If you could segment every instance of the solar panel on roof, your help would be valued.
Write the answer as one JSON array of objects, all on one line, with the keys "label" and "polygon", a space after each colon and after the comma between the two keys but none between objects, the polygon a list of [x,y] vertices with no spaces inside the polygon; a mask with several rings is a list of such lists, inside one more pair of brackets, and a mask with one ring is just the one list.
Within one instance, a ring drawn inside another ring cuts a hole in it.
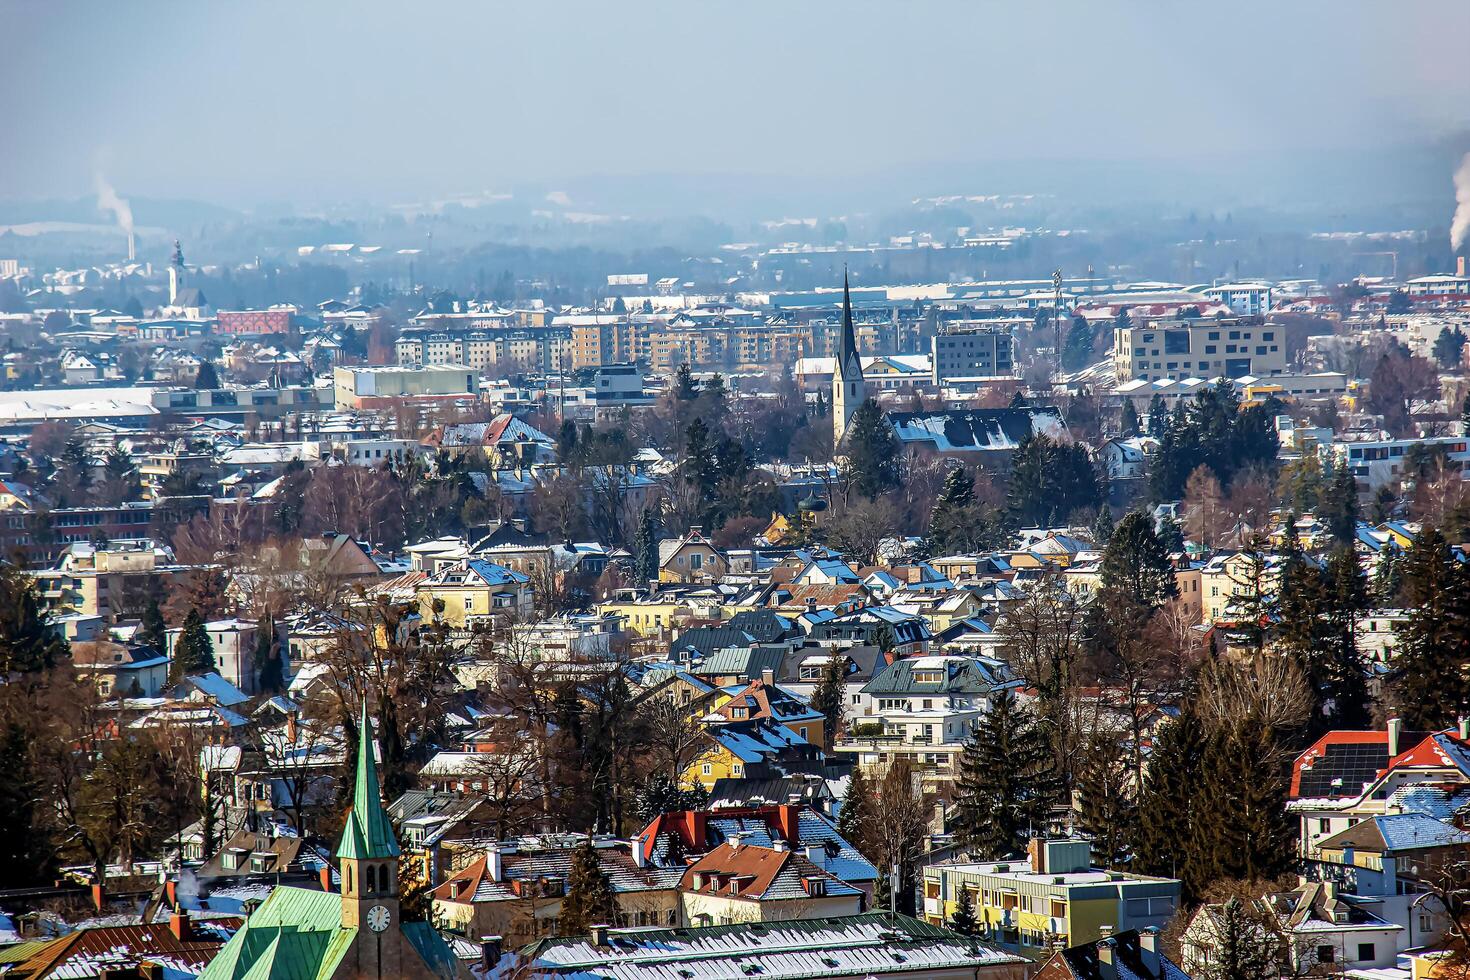
[{"label": "solar panel on roof", "polygon": [[1388,764],[1387,746],[1383,744],[1350,743],[1346,744],[1329,745],[1320,759],[1300,774],[1299,795],[1304,798],[1320,798],[1356,795],[1364,784],[1374,779],[1378,772]]}]

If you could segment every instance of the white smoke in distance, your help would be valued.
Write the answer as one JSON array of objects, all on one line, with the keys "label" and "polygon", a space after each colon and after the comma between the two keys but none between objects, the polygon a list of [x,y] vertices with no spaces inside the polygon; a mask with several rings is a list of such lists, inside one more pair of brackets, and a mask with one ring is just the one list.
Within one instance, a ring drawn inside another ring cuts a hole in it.
[{"label": "white smoke in distance", "polygon": [[134,229],[133,215],[129,202],[118,195],[106,178],[99,173],[96,178],[96,190],[99,210],[113,212],[120,229],[131,236]]},{"label": "white smoke in distance", "polygon": [[1470,233],[1470,153],[1466,153],[1454,177],[1457,206],[1451,225],[1450,235],[1452,252],[1457,252],[1461,249]]}]

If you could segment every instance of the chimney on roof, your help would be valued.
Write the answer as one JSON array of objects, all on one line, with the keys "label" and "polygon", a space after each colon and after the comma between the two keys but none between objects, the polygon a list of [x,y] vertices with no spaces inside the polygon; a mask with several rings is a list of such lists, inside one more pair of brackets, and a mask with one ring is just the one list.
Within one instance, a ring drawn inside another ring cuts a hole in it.
[{"label": "chimney on roof", "polygon": [[323,891],[328,892],[332,891],[331,877],[332,867],[325,863],[319,870],[319,882]]},{"label": "chimney on roof", "polygon": [[805,604],[808,612],[814,612],[817,607],[817,601],[815,597],[809,596],[805,600]]},{"label": "chimney on roof", "polygon": [[1457,257],[1456,264],[1456,276],[1464,279],[1467,275],[1467,257],[1463,255]]},{"label": "chimney on roof", "polygon": [[609,926],[605,923],[601,924],[595,924],[591,926],[591,941],[594,946],[601,948],[608,945]]},{"label": "chimney on roof", "polygon": [[1100,965],[1106,968],[1103,972],[1103,976],[1116,976],[1114,965],[1114,958],[1117,942],[1111,937],[1112,925],[1103,925],[1099,930],[1104,936],[1097,942],[1097,954]]},{"label": "chimney on roof", "polygon": [[761,681],[764,686],[774,686],[774,669],[767,667],[762,669],[761,674]]},{"label": "chimney on roof", "polygon": [[743,844],[746,836],[743,831],[738,831],[730,835],[728,841],[732,851],[738,851]]},{"label": "chimney on roof", "polygon": [[1159,929],[1153,925],[1139,930],[1139,938],[1140,958],[1149,976],[1162,976],[1163,972],[1157,945]]},{"label": "chimney on roof", "polygon": [[1044,840],[1039,837],[1033,837],[1028,840],[1027,851],[1033,873],[1040,874],[1046,873],[1047,867],[1047,854]]},{"label": "chimney on roof", "polygon": [[503,940],[501,935],[486,935],[480,937],[481,957],[481,964],[483,969],[488,970],[494,967],[501,957]]},{"label": "chimney on roof", "polygon": [[499,882],[504,880],[503,856],[498,843],[492,843],[487,850],[486,872],[493,880]]},{"label": "chimney on roof", "polygon": [[[647,859],[645,855],[645,849],[643,841],[638,837],[634,837],[631,841],[631,848],[632,856],[635,866],[641,868],[645,867],[647,863]],[[651,837],[650,844],[656,843],[656,834],[650,834]]]},{"label": "chimney on roof", "polygon": [[1403,724],[1402,719],[1395,717],[1387,719],[1387,749],[1390,759],[1399,754],[1399,747]]},{"label": "chimney on roof", "polygon": [[1465,741],[1470,740],[1470,716],[1462,715],[1458,717],[1458,736],[1460,740]]},{"label": "chimney on roof", "polygon": [[169,930],[179,942],[192,942],[194,938],[192,926],[188,913],[181,907],[175,906],[169,920]]},{"label": "chimney on roof", "polygon": [[824,844],[808,844],[804,850],[804,855],[808,861],[820,868],[825,868],[826,858],[826,850]]},{"label": "chimney on roof", "polygon": [[788,851],[787,841],[777,838],[772,841],[772,850],[778,853],[784,853]]}]

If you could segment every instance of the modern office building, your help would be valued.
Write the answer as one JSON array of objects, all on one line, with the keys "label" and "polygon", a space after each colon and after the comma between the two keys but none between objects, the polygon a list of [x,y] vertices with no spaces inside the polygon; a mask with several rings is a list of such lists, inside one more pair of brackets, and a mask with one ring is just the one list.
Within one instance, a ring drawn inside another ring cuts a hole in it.
[{"label": "modern office building", "polygon": [[1122,384],[1136,380],[1150,381],[1167,379],[1262,376],[1284,373],[1287,365],[1284,330],[1266,321],[1265,317],[1240,317],[1236,318],[1164,319],[1115,328],[1114,361],[1117,383]]}]

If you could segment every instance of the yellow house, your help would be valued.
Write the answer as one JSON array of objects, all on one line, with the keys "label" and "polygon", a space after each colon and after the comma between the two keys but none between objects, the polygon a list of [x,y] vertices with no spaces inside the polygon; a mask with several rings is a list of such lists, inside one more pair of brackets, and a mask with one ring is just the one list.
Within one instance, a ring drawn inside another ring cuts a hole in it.
[{"label": "yellow house", "polygon": [[814,760],[820,755],[820,750],[789,729],[768,720],[711,725],[704,732],[706,743],[702,751],[686,768],[681,776],[681,784],[687,787],[697,785],[707,792],[712,791],[716,780],[723,778],[742,779],[747,777],[749,769],[774,761]]},{"label": "yellow house", "polygon": [[418,584],[416,593],[424,621],[437,621],[455,628],[465,629],[478,625],[490,625],[499,620],[523,618],[532,612],[534,594],[528,577],[524,574],[481,559],[468,559],[447,568]]},{"label": "yellow house", "polygon": [[924,919],[939,926],[952,920],[962,890],[969,893],[985,940],[1038,959],[1049,954],[1055,943],[1070,946],[1091,942],[1115,932],[1165,926],[1178,906],[1181,884],[1178,880],[1093,868],[1088,840],[1032,840],[1025,860],[932,865],[924,869]]},{"label": "yellow house", "polygon": [[613,615],[620,617],[627,631],[643,637],[659,636],[690,617],[691,611],[686,603],[673,598],[662,599],[655,598],[600,603],[597,607],[600,616]]},{"label": "yellow house", "polygon": [[723,577],[728,569],[725,558],[704,536],[700,527],[694,527],[685,535],[677,540],[660,542],[659,581],[665,583],[696,582],[713,582]]},{"label": "yellow house", "polygon": [[1256,569],[1255,560],[1248,551],[1215,557],[1200,570],[1201,613],[1203,623],[1230,622],[1238,613],[1232,606],[1236,596],[1248,595],[1258,588],[1263,593],[1269,594],[1277,587],[1281,557],[1274,555],[1262,555],[1260,569]]}]

